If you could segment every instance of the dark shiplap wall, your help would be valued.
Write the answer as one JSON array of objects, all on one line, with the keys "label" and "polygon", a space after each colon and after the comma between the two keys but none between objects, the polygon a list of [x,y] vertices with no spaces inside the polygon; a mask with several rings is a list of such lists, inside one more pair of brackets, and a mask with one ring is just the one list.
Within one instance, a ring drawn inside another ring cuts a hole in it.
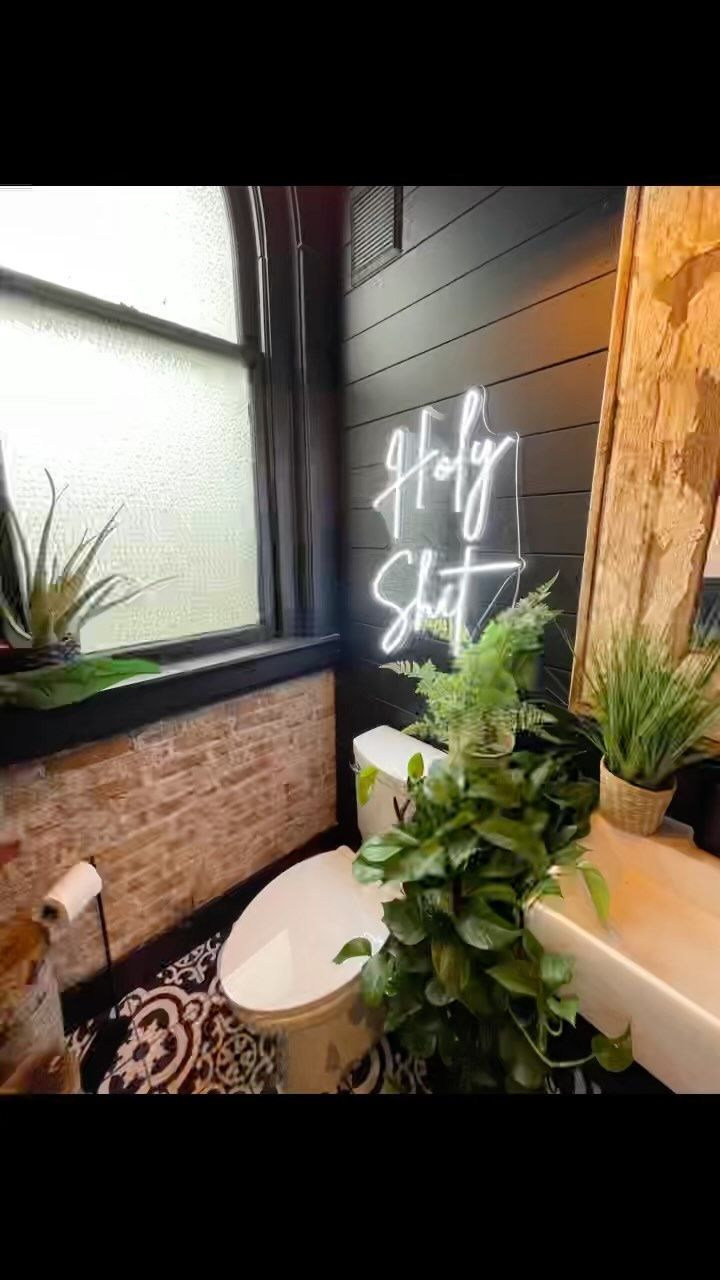
[{"label": "dark shiplap wall", "polygon": [[[344,410],[342,510],[345,542],[343,568],[345,663],[338,682],[338,757],[342,817],[351,820],[354,801],[347,767],[353,735],[382,722],[402,727],[413,719],[412,682],[378,668],[378,637],[388,618],[370,599],[368,581],[389,550],[368,505],[380,486],[389,431],[402,421],[414,427],[418,409],[429,402],[450,416],[467,386],[483,382],[488,388],[491,426],[498,432],[517,431],[521,437],[521,541],[528,566],[521,583],[524,591],[559,572],[554,595],[567,630],[574,631],[625,190],[604,187],[418,187],[404,189],[403,255],[353,290],[349,284],[349,245],[344,252],[343,359]],[[571,658],[559,632],[549,636],[545,654],[546,686],[555,696],[567,685]],[[511,509],[510,490],[499,475],[490,523],[499,536]]]}]

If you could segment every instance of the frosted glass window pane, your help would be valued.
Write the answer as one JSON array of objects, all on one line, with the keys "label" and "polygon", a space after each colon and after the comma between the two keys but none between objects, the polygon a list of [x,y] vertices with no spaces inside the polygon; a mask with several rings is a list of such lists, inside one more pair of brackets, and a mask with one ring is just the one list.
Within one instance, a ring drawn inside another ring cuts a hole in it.
[{"label": "frosted glass window pane", "polygon": [[156,641],[258,623],[258,606],[253,447],[248,373],[239,360],[13,295],[0,296],[0,431],[13,500],[34,549],[48,505],[47,466],[57,485],[70,484],[58,507],[59,553],[67,555],[88,526],[97,531],[122,501],[119,530],[109,538],[98,557],[96,574],[120,571],[143,581],[176,574],[176,580],[89,623],[81,635],[84,650]]},{"label": "frosted glass window pane", "polygon": [[37,186],[25,188],[0,187],[0,267],[8,268],[237,342],[232,234],[222,189],[214,186]]}]

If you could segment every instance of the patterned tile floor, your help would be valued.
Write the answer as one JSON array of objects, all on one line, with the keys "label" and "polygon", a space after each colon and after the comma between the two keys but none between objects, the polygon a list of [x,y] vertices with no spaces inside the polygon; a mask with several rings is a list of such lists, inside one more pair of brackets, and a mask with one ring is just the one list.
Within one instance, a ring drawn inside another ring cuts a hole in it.
[{"label": "patterned tile floor", "polygon": [[[131,1019],[131,1030],[97,1091],[102,1094],[203,1093],[277,1093],[275,1042],[271,1036],[256,1033],[239,1021],[219,990],[215,959],[225,935],[221,931],[157,974],[156,983],[146,989],[139,986],[121,1000],[120,1015]],[[387,1080],[402,1092],[429,1093],[425,1062],[411,1059],[389,1038],[385,1037],[339,1087],[338,1093],[381,1093]],[[96,1017],[68,1036],[68,1043],[83,1059],[90,1049],[100,1020]]]},{"label": "patterned tile floor", "polygon": [[[130,1031],[98,1089],[101,1094],[134,1094],[277,1093],[276,1046],[272,1037],[254,1031],[239,1021],[218,988],[216,957],[227,932],[221,931],[160,971],[150,985],[132,990],[120,1003],[120,1014],[130,1020]],[[426,1062],[409,1058],[392,1035],[383,1038],[338,1088],[339,1093],[375,1094],[388,1090],[405,1093],[431,1093]],[[560,1072],[547,1088],[548,1094],[667,1093],[667,1089],[635,1064],[619,1077],[579,1070]],[[90,1049],[101,1017],[84,1024],[68,1037],[68,1044],[80,1054],[81,1062]],[[582,1056],[587,1051],[584,1042],[570,1045],[562,1057]],[[584,1033],[588,1044],[592,1029],[586,1025]]]}]

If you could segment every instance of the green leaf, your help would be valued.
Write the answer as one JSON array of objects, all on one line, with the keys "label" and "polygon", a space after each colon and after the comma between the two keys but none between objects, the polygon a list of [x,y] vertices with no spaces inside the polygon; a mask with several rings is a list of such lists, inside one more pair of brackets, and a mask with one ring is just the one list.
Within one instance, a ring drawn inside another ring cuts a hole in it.
[{"label": "green leaf", "polygon": [[383,881],[383,870],[381,866],[368,864],[358,855],[353,864],[353,876],[360,884],[377,884]]},{"label": "green leaf", "polygon": [[561,849],[572,842],[578,833],[578,825],[574,823],[562,825],[552,836],[552,849]]},{"label": "green leaf", "polygon": [[526,842],[533,834],[530,828],[521,822],[501,815],[494,815],[476,824],[476,830],[487,842],[502,849],[516,853],[522,853]]},{"label": "green leaf", "polygon": [[364,806],[368,801],[373,790],[379,771],[377,767],[372,765],[367,765],[359,771],[356,777],[356,792],[359,805]]},{"label": "green leaf", "polygon": [[525,1038],[512,1026],[503,1026],[499,1034],[499,1045],[500,1053],[513,1081],[525,1089],[536,1091],[542,1088],[547,1073],[547,1069]]},{"label": "green leaf", "polygon": [[462,869],[468,862],[476,850],[478,842],[477,834],[473,831],[462,831],[451,836],[445,844],[445,852],[451,867],[457,871]]},{"label": "green leaf", "polygon": [[562,808],[585,810],[589,810],[595,806],[598,790],[598,784],[591,780],[585,779],[553,785],[552,790],[545,791],[546,796]]},{"label": "green leaf", "polygon": [[355,937],[344,944],[344,945],[334,958],[332,963],[340,964],[348,959],[363,956],[370,956],[372,952],[371,941],[365,937]]},{"label": "green leaf", "polygon": [[410,946],[418,943],[426,937],[426,931],[418,905],[414,900],[403,899],[383,903],[383,918],[391,933],[403,943]]},{"label": "green leaf", "polygon": [[538,896],[558,896],[563,897],[562,890],[559,880],[555,877],[549,876],[541,880],[538,886]]},{"label": "green leaf", "polygon": [[432,965],[429,947],[425,941],[418,944],[408,946],[400,942],[391,934],[388,944],[388,948],[395,958],[396,973],[419,973],[426,974],[432,972]]},{"label": "green leaf", "polygon": [[552,995],[547,1000],[548,1007],[556,1016],[568,1022],[575,1028],[576,1023],[576,1018],[579,1008],[579,1001],[577,997],[573,996],[559,997]]},{"label": "green leaf", "polygon": [[452,896],[452,888],[448,885],[435,888],[423,888],[419,890],[424,909],[431,915],[451,915],[453,903]]},{"label": "green leaf", "polygon": [[462,892],[464,896],[471,896],[486,883],[496,878],[502,878],[511,879],[526,871],[527,867],[513,854],[498,851],[487,861],[465,873],[462,878]]},{"label": "green leaf", "polygon": [[65,665],[42,668],[26,672],[18,672],[0,679],[0,702],[33,709],[47,710],[81,701],[120,681],[139,675],[160,673],[158,663],[137,659],[107,659],[82,659]]},{"label": "green leaf", "polygon": [[455,997],[458,997],[470,978],[470,960],[467,952],[461,944],[450,941],[434,940],[431,949],[434,968],[438,978],[447,991]]},{"label": "green leaf", "polygon": [[594,905],[598,916],[602,923],[606,923],[609,915],[610,901],[609,888],[601,872],[595,867],[588,863],[580,864],[580,868]]},{"label": "green leaf", "polygon": [[577,843],[573,842],[558,849],[551,853],[551,860],[554,865],[563,866],[573,866],[577,864],[579,860],[586,852],[585,848]]},{"label": "green leaf", "polygon": [[409,760],[407,766],[407,775],[411,780],[416,781],[423,777],[424,771],[424,764],[423,757],[421,752],[416,752]]},{"label": "green leaf", "polygon": [[436,976],[430,979],[425,988],[425,994],[426,998],[431,1005],[439,1007],[445,1006],[453,1001],[455,997],[449,992],[445,988]]},{"label": "green leaf", "polygon": [[512,886],[504,882],[488,881],[482,881],[468,896],[477,896],[489,901],[501,901],[516,905],[518,901],[518,895]]},{"label": "green leaf", "polygon": [[446,873],[446,863],[444,847],[435,839],[430,839],[415,847],[402,849],[386,866],[386,879],[395,881],[406,882],[433,877],[444,877]]},{"label": "green leaf", "polygon": [[482,898],[475,896],[467,902],[455,919],[455,926],[459,935],[468,945],[480,950],[503,950],[520,936],[520,930],[514,927],[491,909]]},{"label": "green leaf", "polygon": [[410,1017],[422,1009],[422,992],[419,996],[404,991],[400,996],[396,997],[386,991],[386,996],[389,996],[388,1007],[384,1020],[384,1027],[387,1032],[391,1032],[402,1026]]},{"label": "green leaf", "polygon": [[406,1020],[399,1033],[399,1038],[403,1046],[410,1055],[417,1058],[427,1058],[432,1057],[436,1050],[438,1029],[437,1024],[432,1015],[434,1011],[429,1010]]},{"label": "green leaf", "polygon": [[495,979],[503,987],[514,994],[537,996],[538,990],[538,985],[533,973],[532,966],[526,961],[513,960],[498,964],[488,969],[487,973]]},{"label": "green leaf", "polygon": [[51,500],[49,509],[42,529],[36,557],[35,569],[30,590],[30,602],[32,607],[33,602],[46,587],[46,560],[47,548],[57,500],[57,496],[54,482],[49,471],[45,469],[51,492]]},{"label": "green leaf", "polygon": [[535,796],[547,780],[552,775],[556,768],[556,761],[551,753],[545,759],[530,772],[529,779],[530,787]]},{"label": "green leaf", "polygon": [[537,872],[544,871],[548,861],[546,850],[543,842],[529,824],[499,815],[494,815],[476,824],[476,830],[481,837],[489,843],[502,849],[516,854],[529,861]]},{"label": "green leaf", "polygon": [[523,932],[523,947],[528,957],[537,964],[539,964],[544,954],[543,947],[527,927]]},{"label": "green leaf", "polygon": [[486,800],[500,807],[512,808],[521,801],[522,791],[522,779],[520,775],[516,778],[507,773],[497,770],[480,777],[474,778],[468,790],[468,795],[474,799]]},{"label": "green leaf", "polygon": [[464,807],[450,819],[444,822],[437,828],[436,835],[441,839],[447,835],[472,825],[473,827],[477,817],[477,813],[476,809],[467,806]]},{"label": "green leaf", "polygon": [[385,988],[389,971],[389,959],[384,951],[380,951],[371,957],[362,968],[361,975],[361,990],[364,1001],[369,1007],[377,1007],[382,1003],[385,993]]},{"label": "green leaf", "polygon": [[491,1016],[496,1012],[490,997],[487,977],[475,973],[464,987],[460,998],[462,1002],[475,1017],[483,1019]]},{"label": "green leaf", "polygon": [[620,1037],[614,1039],[601,1035],[596,1035],[591,1042],[591,1048],[601,1066],[606,1070],[614,1073],[624,1071],[633,1061],[631,1034],[631,1028],[629,1024],[626,1030]]},{"label": "green leaf", "polygon": [[401,851],[401,844],[394,838],[393,831],[383,835],[373,835],[363,843],[359,851],[359,855],[367,864],[378,864],[386,861]]},{"label": "green leaf", "polygon": [[392,839],[403,848],[413,848],[418,846],[420,841],[405,828],[399,826],[392,829],[388,836],[392,836]]},{"label": "green leaf", "polygon": [[554,991],[559,987],[572,980],[574,965],[573,958],[562,954],[544,952],[540,961],[540,975],[544,985]]}]

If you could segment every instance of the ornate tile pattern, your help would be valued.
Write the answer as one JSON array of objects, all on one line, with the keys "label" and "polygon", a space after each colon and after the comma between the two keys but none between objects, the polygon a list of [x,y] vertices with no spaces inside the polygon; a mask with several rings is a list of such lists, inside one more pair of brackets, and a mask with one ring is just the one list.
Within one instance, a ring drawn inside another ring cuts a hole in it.
[{"label": "ornate tile pattern", "polygon": [[[238,1020],[219,989],[215,961],[225,934],[218,933],[161,971],[151,988],[137,987],[122,1000],[118,1012],[131,1020],[131,1033],[118,1050],[114,1062],[99,1087],[98,1093],[260,1094],[277,1092],[276,1048],[273,1037],[253,1031]],[[384,1088],[413,1093],[429,1093],[425,1062],[409,1058],[391,1038],[384,1037],[340,1086],[337,1092],[366,1094],[382,1092]],[[90,1048],[100,1019],[91,1020],[68,1037],[68,1044],[84,1058]]]}]

